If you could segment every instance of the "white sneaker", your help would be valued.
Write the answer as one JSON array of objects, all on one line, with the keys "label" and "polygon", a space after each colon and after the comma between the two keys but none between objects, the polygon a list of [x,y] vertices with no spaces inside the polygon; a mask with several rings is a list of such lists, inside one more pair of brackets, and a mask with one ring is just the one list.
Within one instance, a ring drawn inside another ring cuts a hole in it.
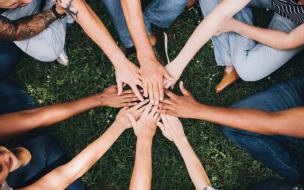
[{"label": "white sneaker", "polygon": [[69,60],[67,54],[65,50],[63,50],[61,54],[60,52],[60,54],[56,61],[60,64],[66,66],[70,65],[69,64]]}]

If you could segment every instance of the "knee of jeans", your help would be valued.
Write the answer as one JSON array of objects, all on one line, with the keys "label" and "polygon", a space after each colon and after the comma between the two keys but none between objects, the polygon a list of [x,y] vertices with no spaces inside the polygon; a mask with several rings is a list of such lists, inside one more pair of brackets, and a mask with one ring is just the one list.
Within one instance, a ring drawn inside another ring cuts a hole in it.
[{"label": "knee of jeans", "polygon": [[260,72],[256,71],[250,67],[247,67],[246,64],[241,65],[243,66],[235,66],[235,68],[240,78],[244,81],[249,82],[253,82],[258,81],[264,78],[266,76],[262,76]]}]

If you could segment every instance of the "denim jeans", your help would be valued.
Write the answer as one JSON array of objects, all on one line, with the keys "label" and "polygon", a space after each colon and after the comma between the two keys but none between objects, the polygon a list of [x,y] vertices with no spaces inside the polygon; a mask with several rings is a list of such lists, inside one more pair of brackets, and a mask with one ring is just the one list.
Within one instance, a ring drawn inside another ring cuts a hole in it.
[{"label": "denim jeans", "polygon": [[[32,153],[32,160],[28,165],[9,174],[7,181],[10,186],[14,188],[19,188],[30,184],[38,179],[51,170],[63,164],[67,161],[66,157],[63,151],[54,139],[50,135],[43,131],[33,131],[3,143],[6,147],[13,148],[19,146],[27,148]],[[13,43],[8,43],[7,49],[4,48],[4,43],[1,42],[0,51],[0,67],[1,71],[0,88],[0,115],[3,114],[11,113],[23,110],[35,108],[35,101],[18,85],[14,82],[8,79],[9,72],[17,63],[19,51],[14,51],[16,47],[11,44]],[[86,190],[84,185],[79,179],[68,188],[68,190]],[[7,126],[0,126],[1,128]]]},{"label": "denim jeans", "polygon": [[283,180],[275,178],[271,178],[260,182],[250,186],[247,190],[303,190],[302,186],[301,188],[297,186],[291,184]]},{"label": "denim jeans", "polygon": [[[246,131],[225,127],[223,127],[222,130],[226,137],[249,152],[252,157],[260,161],[277,173],[291,182],[298,182],[304,179],[303,148],[304,150],[304,139],[285,136],[266,135],[258,134]],[[303,76],[278,84],[265,91],[252,96],[232,105],[233,108],[246,108],[255,109],[273,112],[276,112],[304,106],[304,76]]]},{"label": "denim jeans", "polygon": [[[144,19],[147,32],[149,35],[152,33],[151,28],[151,24],[155,25],[162,28],[168,28],[184,10],[187,4],[187,0],[151,0],[150,2],[144,10]],[[110,15],[117,32],[120,40],[125,48],[133,47],[133,42],[126,23],[121,4],[121,0],[103,0],[104,3]]]},{"label": "denim jeans", "polygon": [[18,62],[20,58],[21,54],[21,52],[17,46],[12,42],[2,41],[0,41],[0,80],[6,78],[7,78],[8,74],[12,72],[14,70],[15,66]]},{"label": "denim jeans", "polygon": [[[235,33],[230,32],[212,38],[214,49],[215,58],[218,65],[233,65],[240,77],[245,81],[256,81],[264,78],[278,69],[282,66],[303,48],[289,49],[291,50],[279,50],[259,43]],[[235,15],[235,18],[249,25],[253,25],[253,20],[252,7],[273,10],[271,0],[251,0],[251,2],[243,9]],[[271,29],[280,31],[289,32],[299,26],[290,20],[275,13],[268,27]],[[203,15],[206,16],[219,4],[220,0],[199,0]]]}]

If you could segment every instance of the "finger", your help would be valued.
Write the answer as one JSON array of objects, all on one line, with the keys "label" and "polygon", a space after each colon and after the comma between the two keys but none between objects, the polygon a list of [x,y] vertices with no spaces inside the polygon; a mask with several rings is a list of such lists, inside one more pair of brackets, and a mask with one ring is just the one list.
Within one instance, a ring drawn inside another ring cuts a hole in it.
[{"label": "finger", "polygon": [[169,110],[174,111],[175,110],[174,106],[173,106],[169,104],[165,104],[163,103],[159,105],[158,113],[160,110]]},{"label": "finger", "polygon": [[137,87],[132,85],[131,88],[137,97],[140,101],[143,101],[144,99],[141,95]]},{"label": "finger", "polygon": [[124,103],[128,103],[133,102],[131,103],[135,102],[138,102],[139,101],[137,97],[132,97],[134,98],[126,98],[124,99]]},{"label": "finger", "polygon": [[121,95],[123,91],[123,83],[121,81],[117,81],[118,95]]},{"label": "finger", "polygon": [[163,123],[159,122],[156,123],[156,124],[160,129],[161,130],[163,135],[165,134],[165,128]]},{"label": "finger", "polygon": [[165,91],[166,94],[170,99],[175,100],[176,100],[178,96],[176,95],[172,92],[167,90],[168,91]]},{"label": "finger", "polygon": [[183,81],[180,81],[179,86],[181,91],[183,95],[187,96],[191,96],[191,94],[184,86],[184,85]]},{"label": "finger", "polygon": [[154,83],[152,84],[153,88],[153,93],[154,101],[154,105],[158,105],[159,103],[159,99],[160,95],[159,92],[158,83]]},{"label": "finger", "polygon": [[138,104],[136,103],[138,102],[125,102],[127,103],[123,103],[122,106],[123,107],[132,107]]},{"label": "finger", "polygon": [[156,122],[159,120],[160,116],[160,115],[161,114],[157,113],[153,116],[153,120]]},{"label": "finger", "polygon": [[145,107],[141,107],[141,108],[134,111],[135,113],[134,114],[136,119],[139,118],[140,114],[141,116],[142,114],[145,109]]},{"label": "finger", "polygon": [[141,80],[137,80],[135,83],[136,85],[141,87],[142,89],[143,86]]},{"label": "finger", "polygon": [[154,105],[154,98],[153,91],[153,87],[152,83],[149,83],[148,85],[148,89],[149,95],[150,103]]},{"label": "finger", "polygon": [[144,97],[148,97],[148,83],[145,81],[143,81],[143,85]]},{"label": "finger", "polygon": [[152,107],[152,104],[148,104],[148,106],[147,104],[143,113],[143,115],[148,115],[148,114],[150,111]]},{"label": "finger", "polygon": [[165,116],[165,114],[161,114],[161,118],[163,122],[164,126],[166,124],[167,120]]},{"label": "finger", "polygon": [[133,109],[136,110],[142,107],[148,103],[150,101],[147,99],[139,103],[135,106],[131,109]]},{"label": "finger", "polygon": [[176,104],[173,102],[175,101],[173,101],[170,99],[166,99],[161,102],[162,103],[172,105]]},{"label": "finger", "polygon": [[133,128],[134,127],[136,126],[136,121],[134,117],[132,116],[134,115],[132,115],[128,113],[126,114]]},{"label": "finger", "polygon": [[178,117],[178,116],[175,112],[171,110],[167,110],[163,109],[164,110],[159,110],[159,112],[160,114],[169,115],[173,116]]},{"label": "finger", "polygon": [[166,82],[164,87],[165,89],[169,89],[172,85],[169,81],[167,82]]},{"label": "finger", "polygon": [[161,101],[164,100],[164,87],[160,84],[162,83],[158,84],[159,92],[159,96],[160,96],[159,100]]},{"label": "finger", "polygon": [[134,94],[133,90],[130,89],[128,90],[123,91],[123,95],[125,95]]},{"label": "finger", "polygon": [[152,110],[151,110],[150,114],[153,116],[156,114],[158,109],[157,106],[153,106]]}]

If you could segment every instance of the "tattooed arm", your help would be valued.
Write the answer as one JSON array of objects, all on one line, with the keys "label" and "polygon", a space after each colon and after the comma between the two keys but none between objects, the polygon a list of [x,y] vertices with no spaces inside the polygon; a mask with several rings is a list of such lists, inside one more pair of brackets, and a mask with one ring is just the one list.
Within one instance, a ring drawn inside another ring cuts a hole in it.
[{"label": "tattooed arm", "polygon": [[30,38],[38,34],[44,30],[52,23],[57,19],[52,10],[48,10],[44,12],[43,12],[33,15],[21,18],[17,20],[12,21],[3,16],[0,15],[0,40],[14,41],[18,41]]}]

